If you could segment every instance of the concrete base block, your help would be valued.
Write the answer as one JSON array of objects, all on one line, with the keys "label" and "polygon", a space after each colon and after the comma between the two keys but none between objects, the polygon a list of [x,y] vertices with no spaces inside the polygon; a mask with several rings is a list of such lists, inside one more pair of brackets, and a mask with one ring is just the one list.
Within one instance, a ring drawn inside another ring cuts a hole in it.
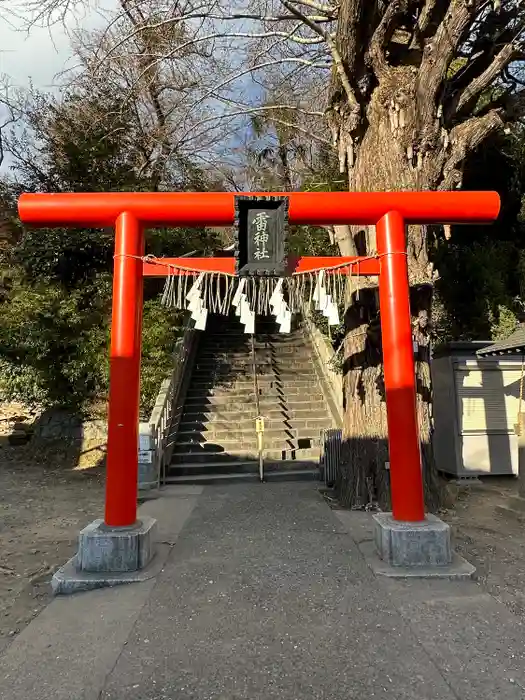
[{"label": "concrete base block", "polygon": [[76,558],[76,566],[79,571],[95,573],[119,573],[136,571],[145,568],[154,555],[157,522],[152,518],[144,517],[134,526],[129,528],[108,528],[104,525],[103,520],[96,520],[81,531],[79,537],[79,546]]},{"label": "concrete base block", "polygon": [[138,469],[138,489],[139,493],[154,488],[158,488],[158,476],[156,464],[139,462]]},{"label": "concrete base block", "polygon": [[80,532],[78,552],[67,564],[56,572],[52,580],[52,588],[54,595],[67,594],[110,586],[147,580],[158,573],[166,557],[155,556],[157,548],[156,544],[157,522],[154,518],[143,516],[135,526],[128,528],[106,528],[102,520],[96,520]]},{"label": "concrete base block", "polygon": [[452,555],[452,560],[450,564],[445,566],[394,566],[380,559],[373,541],[367,541],[359,543],[359,548],[367,564],[375,575],[396,579],[470,579],[476,571],[475,567],[455,552]]},{"label": "concrete base block", "polygon": [[53,575],[51,584],[53,595],[71,595],[75,593],[133,583],[144,582],[157,576],[162,570],[169,554],[171,548],[167,545],[159,545],[152,561],[142,570],[120,573],[93,573],[78,570],[76,556],[71,559]]},{"label": "concrete base block", "polygon": [[374,536],[377,552],[381,560],[393,567],[441,567],[450,565],[452,561],[452,552],[450,527],[434,515],[428,514],[422,523],[402,522],[394,520],[391,513],[380,513],[374,515]]}]

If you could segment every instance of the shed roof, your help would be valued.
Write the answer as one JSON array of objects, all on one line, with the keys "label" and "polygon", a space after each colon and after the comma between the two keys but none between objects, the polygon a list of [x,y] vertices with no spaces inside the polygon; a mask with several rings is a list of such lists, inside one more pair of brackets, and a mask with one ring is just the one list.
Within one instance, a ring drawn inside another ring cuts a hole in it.
[{"label": "shed roof", "polygon": [[499,341],[478,350],[476,354],[480,356],[495,355],[503,355],[514,354],[525,355],[525,323],[520,323],[516,329],[507,339]]}]

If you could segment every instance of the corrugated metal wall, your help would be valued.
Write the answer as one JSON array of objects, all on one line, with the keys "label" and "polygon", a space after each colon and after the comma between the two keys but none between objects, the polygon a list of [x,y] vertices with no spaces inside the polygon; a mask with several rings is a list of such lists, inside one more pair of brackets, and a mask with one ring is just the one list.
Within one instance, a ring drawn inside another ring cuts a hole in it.
[{"label": "corrugated metal wall", "polygon": [[321,442],[322,449],[321,460],[323,467],[325,484],[329,487],[333,486],[336,480],[341,457],[342,437],[342,429],[328,429],[322,431]]}]

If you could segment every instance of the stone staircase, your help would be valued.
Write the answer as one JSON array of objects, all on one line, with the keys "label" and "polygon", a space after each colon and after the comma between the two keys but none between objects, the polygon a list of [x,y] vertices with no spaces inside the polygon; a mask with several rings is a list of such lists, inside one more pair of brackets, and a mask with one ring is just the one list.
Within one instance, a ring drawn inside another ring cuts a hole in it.
[{"label": "stone staircase", "polygon": [[[176,434],[171,463],[167,473],[167,483],[211,483],[216,481],[258,479],[257,440],[255,430],[257,411],[252,366],[251,337],[243,332],[244,328],[235,317],[217,317],[210,318],[205,332],[201,334],[191,380]],[[255,352],[260,412],[265,419],[264,446],[265,477],[269,479],[317,478],[319,474],[320,438],[321,430],[335,426],[312,357],[312,350],[301,328],[289,334],[280,334],[273,320],[258,317],[256,321]]]}]

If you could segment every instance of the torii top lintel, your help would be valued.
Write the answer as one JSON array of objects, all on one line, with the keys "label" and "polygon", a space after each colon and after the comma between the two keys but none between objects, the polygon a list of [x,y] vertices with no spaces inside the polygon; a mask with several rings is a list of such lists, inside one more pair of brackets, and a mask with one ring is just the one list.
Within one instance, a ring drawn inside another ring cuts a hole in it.
[{"label": "torii top lintel", "polygon": [[[231,226],[234,222],[234,199],[236,195],[254,196],[265,193],[200,192],[176,193],[113,192],[109,193],[93,193],[21,194],[17,208],[22,223],[38,226],[99,227],[113,226],[118,216],[125,211],[133,215],[145,226]],[[500,210],[500,198],[496,192],[427,192],[379,192],[361,193],[339,192],[296,192],[270,193],[289,197],[289,220],[291,224],[328,225],[332,224],[375,225],[387,212],[396,211],[401,215],[406,224],[457,223],[483,224],[496,220]]]}]

